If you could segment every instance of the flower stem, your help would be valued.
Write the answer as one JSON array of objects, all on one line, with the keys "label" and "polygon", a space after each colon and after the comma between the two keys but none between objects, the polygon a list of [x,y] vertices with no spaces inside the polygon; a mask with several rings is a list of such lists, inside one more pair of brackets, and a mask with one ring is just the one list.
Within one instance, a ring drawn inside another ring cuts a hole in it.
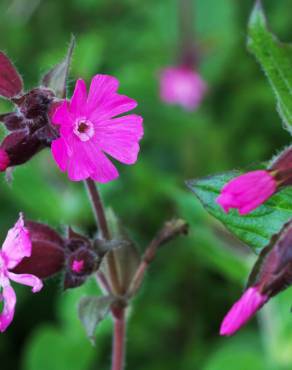
[{"label": "flower stem", "polygon": [[132,279],[128,292],[130,296],[135,295],[139,289],[141,285],[145,275],[146,270],[155,257],[159,247],[175,238],[180,235],[187,234],[188,230],[188,224],[184,220],[180,219],[175,220],[175,219],[165,223],[163,227],[154,238],[146,249],[142,258],[141,262],[136,271]]},{"label": "flower stem", "polygon": [[180,35],[180,55],[182,64],[192,67],[195,64],[197,64],[197,55],[195,46],[194,21],[195,23],[194,16],[194,12],[192,0],[178,0],[179,27]]},{"label": "flower stem", "polygon": [[90,179],[86,179],[85,182],[90,198],[93,210],[99,230],[101,233],[103,238],[107,240],[111,239],[110,238],[110,234],[107,222],[103,205],[99,192],[96,186],[94,181]]},{"label": "flower stem", "polygon": [[114,330],[113,337],[113,341],[112,364],[112,370],[124,370],[125,343],[126,325],[125,312],[125,308],[120,308],[117,310],[113,310]]},{"label": "flower stem", "polygon": [[[97,187],[94,181],[88,178],[85,182],[87,190],[90,197],[92,208],[94,213],[98,228],[103,238],[107,240],[111,239],[110,233],[107,221],[105,214],[103,203]],[[111,285],[116,293],[118,290],[120,285],[118,275],[118,270],[116,261],[114,253],[112,251],[107,253],[106,258],[105,256],[108,266],[110,275]]]}]

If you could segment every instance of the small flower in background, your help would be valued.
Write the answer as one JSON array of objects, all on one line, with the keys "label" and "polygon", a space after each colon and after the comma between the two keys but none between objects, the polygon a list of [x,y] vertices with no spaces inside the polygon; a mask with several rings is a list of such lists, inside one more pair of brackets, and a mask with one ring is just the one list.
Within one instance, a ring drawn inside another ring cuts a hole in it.
[{"label": "small flower in background", "polygon": [[136,162],[139,150],[139,142],[143,135],[142,117],[134,114],[119,116],[135,108],[137,104],[134,100],[117,93],[119,82],[113,77],[105,75],[96,75],[92,80],[88,95],[87,94],[85,82],[81,79],[77,81],[74,93],[70,102],[65,101],[58,107],[53,115],[53,123],[60,126],[60,138],[52,142],[52,154],[61,171],[68,172],[69,180],[78,181],[90,178],[101,183],[105,183],[118,178],[118,172],[116,168],[107,157],[105,153],[125,164],[132,164]]},{"label": "small flower in background", "polygon": [[232,335],[244,325],[269,299],[267,296],[263,295],[259,292],[257,287],[251,287],[246,290],[242,296],[232,307],[228,313],[225,317],[221,325],[220,331],[220,335],[224,336],[228,336]]},{"label": "small flower in background", "polygon": [[179,66],[175,67],[170,67],[166,68],[161,72],[160,79],[160,94],[161,98],[165,103],[170,104],[176,104],[180,105],[187,110],[191,111],[197,109],[201,102],[207,90],[207,85],[202,79],[198,72],[193,69],[189,67],[183,66]]},{"label": "small flower in background", "polygon": [[20,284],[31,286],[34,294],[42,289],[43,285],[42,281],[36,276],[29,274],[16,274],[10,270],[12,270],[26,257],[30,257],[32,249],[32,245],[28,231],[24,226],[24,221],[21,215],[18,221],[13,228],[9,230],[5,241],[0,252],[0,285],[2,289],[0,300],[3,301],[3,309],[0,315],[0,331],[4,332],[13,320],[16,302],[16,295],[14,290],[10,284],[10,280],[14,281]]},{"label": "small flower in background", "polygon": [[256,171],[252,171],[237,177],[225,184],[220,195],[216,200],[216,201],[224,210],[227,214],[231,208],[237,208],[241,216],[247,214],[259,206],[275,193],[277,189],[277,183],[271,172],[264,170],[258,170]]}]

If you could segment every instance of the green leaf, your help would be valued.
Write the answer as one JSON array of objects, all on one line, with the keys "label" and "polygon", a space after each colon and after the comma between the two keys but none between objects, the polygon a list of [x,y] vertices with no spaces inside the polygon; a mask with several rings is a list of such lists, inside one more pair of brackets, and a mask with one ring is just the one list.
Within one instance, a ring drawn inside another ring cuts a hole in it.
[{"label": "green leaf", "polygon": [[60,98],[66,98],[66,85],[70,66],[73,52],[75,45],[75,39],[72,35],[71,39],[66,56],[60,63],[55,66],[43,77],[42,82],[43,85],[55,91],[56,96]]},{"label": "green leaf", "polygon": [[79,318],[83,325],[86,331],[88,337],[93,344],[95,343],[95,331],[97,326],[106,316],[109,313],[110,307],[113,302],[115,298],[112,296],[102,296],[98,297],[94,296],[87,296],[89,297],[84,297],[80,299],[78,310]]},{"label": "green leaf", "polygon": [[208,212],[220,221],[233,233],[241,240],[253,249],[258,254],[264,247],[268,245],[271,238],[274,234],[278,233],[285,223],[289,221],[292,217],[292,205],[291,201],[292,193],[292,188],[287,188],[276,194],[272,197],[264,204],[249,214],[241,217],[236,210],[231,210],[227,215],[216,202],[216,199],[224,185],[234,177],[239,175],[240,173],[236,171],[226,173],[195,180],[188,181],[187,184],[202,203]]},{"label": "green leaf", "polygon": [[282,43],[269,31],[260,1],[257,1],[250,18],[248,29],[248,48],[255,56],[262,67],[266,75],[270,82],[277,99],[277,105],[278,111],[283,120],[285,125],[290,131],[292,134],[292,45]]}]

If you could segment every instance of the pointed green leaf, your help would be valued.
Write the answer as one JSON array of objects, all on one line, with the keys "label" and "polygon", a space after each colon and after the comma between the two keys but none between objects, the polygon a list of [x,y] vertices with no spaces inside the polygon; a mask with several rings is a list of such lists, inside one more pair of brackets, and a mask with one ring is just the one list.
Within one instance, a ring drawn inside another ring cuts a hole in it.
[{"label": "pointed green leaf", "polygon": [[260,1],[257,1],[250,18],[248,29],[248,49],[254,54],[264,71],[271,85],[276,96],[278,111],[282,118],[286,127],[292,132],[292,45],[280,42],[268,29],[267,23]]},{"label": "pointed green leaf", "polygon": [[58,64],[51,69],[42,79],[42,84],[46,87],[51,88],[55,93],[57,97],[62,98],[66,98],[66,85],[70,66],[73,52],[75,45],[75,38],[72,36],[68,49],[66,57]]},{"label": "pointed green leaf", "polygon": [[266,203],[249,214],[241,217],[236,210],[231,210],[227,215],[216,202],[216,199],[225,183],[226,183],[234,177],[239,175],[239,172],[234,171],[227,173],[208,177],[196,180],[191,180],[186,183],[202,203],[208,212],[220,221],[235,235],[249,246],[258,254],[264,247],[268,245],[272,236],[280,231],[284,224],[292,218],[292,188],[286,188],[269,199]]},{"label": "pointed green leaf", "polygon": [[110,307],[114,300],[114,297],[110,296],[102,296],[98,297],[94,296],[87,296],[80,299],[78,310],[79,318],[83,325],[86,331],[88,337],[93,344],[95,343],[95,330],[98,325],[106,316],[109,313]]}]

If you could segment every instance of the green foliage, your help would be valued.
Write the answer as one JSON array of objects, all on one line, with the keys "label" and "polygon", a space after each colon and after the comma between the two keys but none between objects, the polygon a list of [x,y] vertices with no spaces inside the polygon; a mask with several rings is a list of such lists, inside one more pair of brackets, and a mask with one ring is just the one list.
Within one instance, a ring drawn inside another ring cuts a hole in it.
[{"label": "green foliage", "polygon": [[248,245],[258,253],[262,250],[262,248],[268,245],[272,236],[280,231],[284,224],[288,222],[292,216],[291,198],[292,194],[292,189],[288,188],[276,194],[264,204],[249,214],[241,217],[235,209],[226,214],[216,202],[216,200],[224,184],[240,174],[239,172],[230,172],[196,180],[189,180],[188,185],[209,212],[220,221],[241,240]]},{"label": "green foliage", "polygon": [[62,330],[48,326],[42,326],[39,330],[34,333],[34,336],[31,340],[31,345],[27,353],[27,360],[25,363],[24,369],[31,370],[38,370],[40,367],[44,370],[58,369],[67,370],[82,370],[87,368],[92,357],[93,353],[92,349],[82,337],[73,339],[66,336]]},{"label": "green foliage", "polygon": [[249,49],[256,57],[270,82],[276,96],[278,109],[286,127],[291,131],[292,121],[292,70],[291,66],[292,60],[292,45],[288,44],[282,43],[269,31],[267,23],[260,1],[257,1],[250,18],[248,29],[248,45]]},{"label": "green foliage", "polygon": [[[236,337],[227,339],[218,338],[219,323],[229,307],[239,296],[254,256],[229,236],[184,186],[184,179],[204,176],[269,158],[281,147],[289,144],[289,135],[276,124],[279,119],[274,108],[274,98],[255,61],[245,50],[246,23],[254,1],[214,0],[194,0],[195,30],[199,36],[198,44],[201,52],[200,70],[209,87],[209,92],[201,107],[194,113],[183,111],[180,107],[166,106],[159,100],[158,75],[163,66],[176,64],[179,35],[177,27],[177,5],[175,0],[126,0],[118,2],[111,0],[65,0],[61,1],[3,0],[0,4],[1,49],[6,51],[22,74],[27,89],[36,85],[43,74],[62,59],[72,33],[76,36],[76,47],[68,85],[69,97],[76,78],[85,78],[88,83],[95,73],[108,73],[120,79],[120,92],[136,99],[139,103],[136,112],[144,117],[145,131],[138,163],[134,166],[119,166],[120,179],[101,187],[107,205],[113,208],[139,246],[146,246],[163,222],[173,216],[185,218],[190,223],[190,235],[162,249],[148,272],[146,281],[129,314],[127,369],[143,370],[214,369],[217,363],[225,370],[235,370],[244,363],[248,369],[262,370],[263,357],[271,359],[266,370],[286,370],[291,368],[291,315],[289,311],[290,297],[284,294],[267,305],[273,312],[265,320],[267,327],[251,324]],[[0,336],[1,368],[25,370],[41,369],[72,370],[110,369],[111,319],[106,319],[98,326],[95,349],[90,344],[78,317],[78,302],[82,296],[100,295],[94,280],[82,288],[62,293],[57,280],[47,282],[43,293],[34,295],[26,288],[19,287],[15,320],[7,332]],[[85,234],[94,235],[95,226],[82,184],[68,183],[66,175],[60,174],[47,149],[23,167],[14,170],[12,185],[7,184],[2,174],[0,181],[0,232],[2,240],[21,210],[28,217],[58,226],[68,224],[80,227]],[[292,28],[290,9],[292,0],[265,0],[265,7],[272,29],[284,40],[291,40]],[[0,113],[10,111],[9,103],[0,100]],[[279,327],[282,340],[277,333],[275,343],[270,343]]]},{"label": "green foliage", "polygon": [[88,296],[86,297],[82,297],[79,303],[78,312],[79,317],[86,331],[87,336],[94,345],[95,341],[95,335],[96,329],[98,325],[106,316],[109,313],[110,307],[113,302],[113,297],[109,296],[102,296],[98,297],[94,296]]}]

